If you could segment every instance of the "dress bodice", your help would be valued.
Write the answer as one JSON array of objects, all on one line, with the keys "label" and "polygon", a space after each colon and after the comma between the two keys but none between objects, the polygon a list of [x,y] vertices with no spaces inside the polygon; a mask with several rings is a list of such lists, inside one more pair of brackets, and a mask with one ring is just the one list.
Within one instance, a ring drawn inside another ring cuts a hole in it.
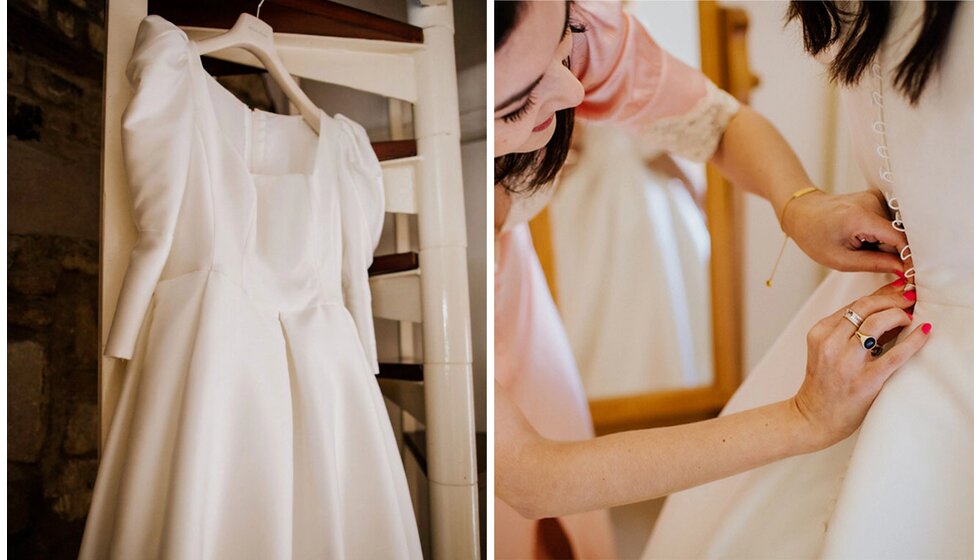
[{"label": "dress bodice", "polygon": [[342,115],[329,116],[319,110],[319,134],[311,129],[299,115],[281,115],[248,107],[205,71],[196,45],[177,25],[152,14],[141,22],[126,74],[135,92],[122,117],[123,152],[138,239],[131,256],[106,345],[106,355],[129,359],[133,354],[136,337],[158,284],[203,271],[219,274],[247,295],[246,301],[262,314],[272,315],[343,302],[354,319],[369,363],[377,364],[367,271],[383,226],[384,196],[381,168],[363,128]]},{"label": "dress bodice", "polygon": [[897,2],[893,5],[893,23],[873,65],[855,87],[842,88],[841,96],[849,125],[854,156],[868,185],[878,188],[890,202],[894,217],[901,221],[896,227],[904,227],[909,245],[904,254],[914,265],[914,281],[920,302],[972,307],[973,287],[973,143],[972,40],[962,40],[954,35],[972,35],[972,3],[964,2],[952,28],[942,65],[936,70],[916,106],[912,106],[892,82],[896,68],[918,36],[923,2]]}]

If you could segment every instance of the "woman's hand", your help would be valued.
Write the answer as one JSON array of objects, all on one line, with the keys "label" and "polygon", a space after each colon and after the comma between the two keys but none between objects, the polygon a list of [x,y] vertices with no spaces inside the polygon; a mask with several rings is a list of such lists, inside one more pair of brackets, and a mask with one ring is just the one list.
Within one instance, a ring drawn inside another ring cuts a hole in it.
[{"label": "woman's hand", "polygon": [[890,214],[880,193],[876,190],[844,195],[832,195],[816,192],[791,200],[792,195],[799,189],[813,185],[795,154],[776,129],[760,114],[744,105],[730,122],[711,161],[736,185],[769,201],[778,220],[782,214],[782,226],[808,256],[822,264],[838,270],[883,272],[904,271],[898,251],[907,244],[903,233],[892,228]]},{"label": "woman's hand", "polygon": [[893,228],[887,206],[880,192],[876,188],[852,194],[832,195],[816,191],[789,202],[786,208],[783,224],[786,232],[810,258],[826,266],[843,271],[904,272],[905,267],[898,253],[907,243],[905,234]]},{"label": "woman's hand", "polygon": [[914,291],[904,292],[901,283],[897,281],[853,302],[817,323],[809,332],[807,338],[808,353],[805,380],[792,402],[816,437],[817,448],[823,448],[843,439],[857,429],[886,380],[901,366],[907,362],[925,343],[931,324],[923,324],[888,351],[874,359],[854,335],[858,328],[842,316],[848,308],[865,319],[860,328],[861,333],[880,339],[886,332],[911,325],[911,316],[904,310],[914,304]]}]

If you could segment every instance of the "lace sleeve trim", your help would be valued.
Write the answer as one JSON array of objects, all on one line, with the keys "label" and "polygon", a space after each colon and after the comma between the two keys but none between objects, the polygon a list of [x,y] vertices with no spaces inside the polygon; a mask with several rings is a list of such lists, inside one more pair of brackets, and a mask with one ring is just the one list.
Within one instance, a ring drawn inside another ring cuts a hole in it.
[{"label": "lace sleeve trim", "polygon": [[687,112],[681,115],[659,119],[640,133],[643,144],[651,149],[662,149],[694,161],[701,162],[707,161],[715,152],[721,137],[732,118],[741,106],[740,102],[708,80],[706,94]]}]

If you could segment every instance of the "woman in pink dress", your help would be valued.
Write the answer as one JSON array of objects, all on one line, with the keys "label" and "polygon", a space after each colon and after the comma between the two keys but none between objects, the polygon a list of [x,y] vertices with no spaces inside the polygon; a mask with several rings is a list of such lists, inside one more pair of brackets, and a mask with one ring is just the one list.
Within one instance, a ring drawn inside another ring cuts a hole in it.
[{"label": "woman in pink dress", "polygon": [[[877,360],[854,334],[858,331],[881,340],[910,325],[915,291],[905,291],[903,277],[827,316],[809,331],[805,380],[792,398],[717,419],[680,426],[627,432],[596,438],[570,348],[532,246],[526,222],[548,202],[549,187],[563,163],[574,118],[611,121],[672,152],[697,161],[712,160],[733,183],[770,201],[785,230],[810,257],[835,269],[903,273],[902,261],[894,252],[861,250],[869,243],[892,248],[907,244],[902,234],[892,228],[880,194],[874,191],[834,197],[815,190],[791,149],[766,120],[713,85],[706,77],[661,50],[637,21],[612,2],[496,2],[494,110],[496,264],[495,268],[495,545],[497,558],[615,557],[608,507],[650,499],[725,477],[787,457],[825,448],[855,431],[886,379],[925,343],[931,324],[921,325]],[[863,321],[843,318],[849,308]]]}]

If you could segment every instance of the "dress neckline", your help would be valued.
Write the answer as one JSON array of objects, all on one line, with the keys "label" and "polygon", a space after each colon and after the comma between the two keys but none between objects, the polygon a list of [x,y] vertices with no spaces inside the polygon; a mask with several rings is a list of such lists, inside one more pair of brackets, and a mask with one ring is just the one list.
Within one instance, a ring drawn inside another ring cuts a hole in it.
[{"label": "dress neckline", "polygon": [[[295,172],[274,174],[254,173],[249,166],[246,154],[242,154],[234,147],[224,131],[218,118],[214,100],[204,82],[202,94],[205,98],[206,112],[225,148],[229,150],[250,177],[303,177],[310,178],[319,174],[320,168],[321,154],[324,142],[323,137],[326,130],[326,122],[328,117],[323,109],[318,107],[319,132],[316,136],[313,161],[311,168],[308,172]],[[285,115],[251,107],[239,99],[204,68],[201,54],[196,43],[187,36],[178,26],[177,28],[183,33],[191,58],[196,66],[195,71],[199,72],[203,80],[212,82],[231,97],[250,120],[256,115],[261,115],[265,118],[289,120],[303,120],[303,115]]]}]

